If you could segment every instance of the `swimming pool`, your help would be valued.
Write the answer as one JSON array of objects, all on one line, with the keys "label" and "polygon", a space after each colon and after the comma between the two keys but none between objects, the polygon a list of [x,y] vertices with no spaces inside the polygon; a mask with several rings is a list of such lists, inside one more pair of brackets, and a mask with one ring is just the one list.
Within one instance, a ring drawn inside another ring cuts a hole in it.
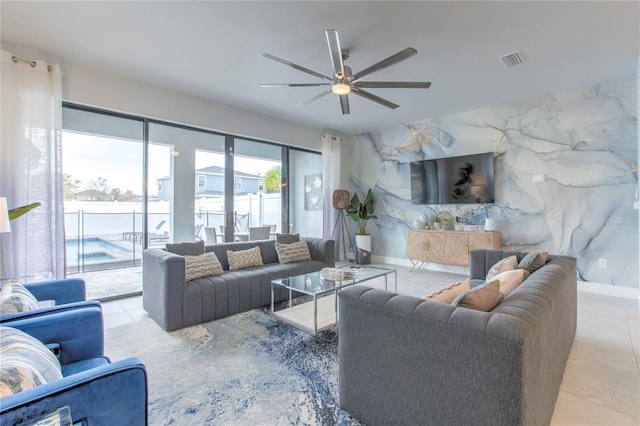
[{"label": "swimming pool", "polygon": [[130,259],[133,257],[133,251],[98,237],[92,237],[80,239],[67,239],[65,243],[66,244],[67,264],[71,266],[82,264],[97,264]]}]

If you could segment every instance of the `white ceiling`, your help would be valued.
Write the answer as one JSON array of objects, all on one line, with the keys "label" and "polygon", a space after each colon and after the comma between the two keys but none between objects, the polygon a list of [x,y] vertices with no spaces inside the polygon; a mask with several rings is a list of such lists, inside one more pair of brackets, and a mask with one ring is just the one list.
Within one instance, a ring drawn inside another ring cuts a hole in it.
[{"label": "white ceiling", "polygon": [[[316,128],[350,135],[387,127],[589,84],[634,73],[639,55],[639,2],[620,2],[538,2],[436,1],[418,2],[380,1],[216,2],[154,1],[132,2],[17,2],[1,1],[1,36],[4,47],[19,46],[55,56],[62,64],[80,64],[226,104]],[[259,88],[260,83],[320,82],[316,78],[260,56],[265,51],[328,76],[333,74],[324,31],[331,28],[338,29],[342,46],[350,49],[351,56],[347,63],[356,72],[409,46],[416,48],[419,55],[372,75],[369,80],[432,81],[431,89],[369,89],[373,93],[401,105],[394,111],[356,96],[350,96],[351,115],[342,115],[337,97],[333,93],[299,109],[294,105],[320,92],[322,88]],[[515,69],[506,69],[497,58],[520,49],[529,62]]]}]

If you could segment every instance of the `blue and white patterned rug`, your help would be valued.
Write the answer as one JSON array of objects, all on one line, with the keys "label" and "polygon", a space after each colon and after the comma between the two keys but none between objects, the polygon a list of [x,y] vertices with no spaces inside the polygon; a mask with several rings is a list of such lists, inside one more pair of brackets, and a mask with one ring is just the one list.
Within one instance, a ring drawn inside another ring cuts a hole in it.
[{"label": "blue and white patterned rug", "polygon": [[106,354],[113,360],[137,356],[146,364],[149,378],[149,425],[355,425],[360,424],[338,407],[338,378],[337,339],[334,332],[326,332],[317,338],[270,317],[266,310],[260,309],[169,333],[164,332],[148,317],[137,323],[120,326],[106,331]]}]

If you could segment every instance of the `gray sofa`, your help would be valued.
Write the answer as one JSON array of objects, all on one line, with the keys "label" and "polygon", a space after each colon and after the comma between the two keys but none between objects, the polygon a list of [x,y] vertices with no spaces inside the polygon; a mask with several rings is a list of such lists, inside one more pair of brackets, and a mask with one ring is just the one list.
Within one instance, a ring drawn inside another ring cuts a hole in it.
[{"label": "gray sofa", "polygon": [[[536,271],[490,312],[482,312],[356,285],[341,292],[339,310],[339,387],[341,408],[368,425],[549,425],[576,330],[577,279],[575,257],[551,256],[549,262]],[[474,250],[470,256],[471,279],[479,280],[496,261],[511,254],[516,254],[519,260],[526,254],[493,250]]]},{"label": "gray sofa", "polygon": [[[209,245],[205,247],[207,252],[214,251],[225,272],[219,275],[185,281],[185,257],[158,248],[143,251],[143,307],[147,312],[163,329],[170,331],[224,317],[268,305],[271,301],[271,280],[301,274],[317,271],[325,267],[334,267],[335,241],[313,238],[307,238],[312,260],[284,264],[280,264],[275,247],[275,240],[240,242]],[[264,265],[262,266],[230,271],[226,251],[246,250],[259,245]],[[288,299],[288,292],[277,286],[274,299],[278,302]]]}]

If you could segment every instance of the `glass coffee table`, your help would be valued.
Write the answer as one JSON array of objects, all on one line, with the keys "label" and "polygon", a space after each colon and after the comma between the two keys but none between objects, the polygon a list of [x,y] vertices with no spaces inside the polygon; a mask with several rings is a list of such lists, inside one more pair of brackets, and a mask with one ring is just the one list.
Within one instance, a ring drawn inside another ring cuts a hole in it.
[{"label": "glass coffee table", "polygon": [[[343,288],[378,278],[384,278],[384,288],[388,290],[388,279],[389,275],[394,275],[394,291],[397,291],[397,270],[370,266],[347,266],[342,268],[326,268],[321,271],[309,273],[271,281],[271,312],[273,316],[289,324],[315,335],[336,325],[338,320],[338,292]],[[287,308],[275,312],[274,299],[274,291],[277,286],[284,287],[289,290],[289,299]],[[293,292],[301,293],[313,297],[312,301],[293,305]]]}]

